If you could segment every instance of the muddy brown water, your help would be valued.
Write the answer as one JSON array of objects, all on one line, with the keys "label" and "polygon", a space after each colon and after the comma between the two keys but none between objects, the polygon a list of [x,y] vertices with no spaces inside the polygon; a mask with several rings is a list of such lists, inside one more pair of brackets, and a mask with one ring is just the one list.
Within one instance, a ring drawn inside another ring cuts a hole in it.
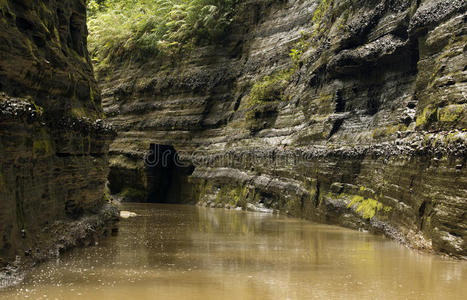
[{"label": "muddy brown water", "polygon": [[333,226],[310,223],[302,220],[267,214],[176,205],[138,204],[123,204],[122,209],[134,212],[139,216],[121,220],[119,235],[105,239],[95,246],[71,251],[58,260],[43,264],[26,277],[22,284],[0,291],[0,299],[169,299],[282,299],[467,299],[467,263],[415,252],[383,237]]}]

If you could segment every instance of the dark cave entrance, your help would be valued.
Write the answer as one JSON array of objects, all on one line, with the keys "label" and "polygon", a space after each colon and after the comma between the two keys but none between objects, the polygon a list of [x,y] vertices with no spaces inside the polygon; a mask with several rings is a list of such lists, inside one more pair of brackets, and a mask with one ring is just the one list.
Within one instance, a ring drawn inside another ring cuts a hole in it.
[{"label": "dark cave entrance", "polygon": [[174,147],[170,145],[150,144],[149,152],[145,160],[145,169],[147,181],[148,193],[148,202],[157,203],[190,203],[192,199],[191,186],[188,179],[195,169],[192,165],[180,161],[178,154]]}]

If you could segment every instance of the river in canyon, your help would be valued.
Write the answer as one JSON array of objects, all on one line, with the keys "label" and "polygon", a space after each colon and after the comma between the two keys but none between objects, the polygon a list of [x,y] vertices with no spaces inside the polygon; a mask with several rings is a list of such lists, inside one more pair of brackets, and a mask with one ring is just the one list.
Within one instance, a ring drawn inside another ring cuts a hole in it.
[{"label": "river in canyon", "polygon": [[373,299],[463,299],[467,293],[467,262],[453,260],[414,251],[383,237],[333,226],[318,224],[302,220],[269,214],[179,205],[145,204],[128,203],[120,205],[122,210],[133,212],[137,215],[120,221],[118,234],[103,240],[94,246],[72,250],[58,259],[41,265],[28,274],[21,284],[0,291],[0,299],[159,299],[163,300],[200,299]]}]

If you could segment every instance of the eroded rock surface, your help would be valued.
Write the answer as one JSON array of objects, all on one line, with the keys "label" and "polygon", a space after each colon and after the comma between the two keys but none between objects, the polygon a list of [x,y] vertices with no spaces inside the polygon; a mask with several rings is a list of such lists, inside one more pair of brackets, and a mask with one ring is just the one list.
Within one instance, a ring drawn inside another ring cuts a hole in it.
[{"label": "eroded rock surface", "polygon": [[48,1],[6,0],[0,2],[0,271],[7,263],[31,258],[36,262],[74,245],[86,243],[89,236],[95,236],[108,230],[107,226],[114,221],[118,213],[106,205],[103,192],[108,172],[108,146],[116,133],[102,121],[101,98],[88,56],[86,44],[86,9],[84,0]]},{"label": "eroded rock surface", "polygon": [[[118,137],[111,146],[111,166],[110,179],[113,192],[147,198],[154,182],[144,161],[152,144],[173,146],[184,159],[195,167],[186,184],[178,187],[191,195],[186,201],[205,203],[211,206],[246,207],[251,203],[309,219],[381,232],[413,247],[466,258],[467,202],[467,183],[466,150],[467,143],[466,54],[466,1],[412,1],[408,0],[376,1],[289,0],[285,1],[242,1],[235,24],[220,44],[197,48],[190,53],[173,60],[158,56],[141,62],[125,57],[99,73],[105,110],[118,131]],[[255,83],[266,83],[278,87],[259,102],[252,102]],[[291,48],[298,51],[290,57]]]}]

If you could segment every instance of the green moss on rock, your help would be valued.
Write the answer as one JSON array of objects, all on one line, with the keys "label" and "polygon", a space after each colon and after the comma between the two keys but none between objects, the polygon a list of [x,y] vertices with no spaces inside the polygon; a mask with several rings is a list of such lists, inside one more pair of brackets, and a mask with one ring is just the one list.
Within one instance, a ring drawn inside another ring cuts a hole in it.
[{"label": "green moss on rock", "polygon": [[349,208],[355,205],[357,206],[356,211],[357,213],[361,213],[362,217],[365,219],[371,219],[375,216],[377,212],[383,209],[383,204],[375,199],[369,198],[365,198],[361,196],[357,195],[355,195],[352,199],[348,206]]},{"label": "green moss on rock", "polygon": [[438,108],[436,108],[432,106],[427,106],[419,116],[417,116],[416,122],[416,126],[419,127],[427,127],[431,124],[435,122],[439,119],[438,112]]},{"label": "green moss on rock", "polygon": [[219,203],[228,204],[235,207],[239,206],[241,207],[245,207],[247,202],[248,192],[248,188],[245,186],[238,186],[232,187],[234,186],[225,185],[227,186],[221,186],[216,195],[216,202]]},{"label": "green moss on rock", "polygon": [[408,129],[407,125],[403,124],[400,124],[396,125],[379,128],[377,128],[373,130],[372,137],[376,139],[376,138],[389,137],[399,131],[405,131]]},{"label": "green moss on rock", "polygon": [[246,124],[248,129],[253,132],[263,129],[271,125],[272,121],[277,113],[277,110],[280,102],[287,100],[287,99],[284,93],[294,72],[294,68],[283,70],[264,77],[255,83],[252,88],[248,97],[248,106],[249,110],[246,114]]},{"label": "green moss on rock", "polygon": [[452,105],[439,109],[439,121],[444,122],[456,122],[460,120],[463,116],[465,113],[466,109],[466,105]]},{"label": "green moss on rock", "polygon": [[283,70],[264,77],[255,83],[252,88],[249,95],[249,105],[250,107],[254,106],[263,102],[269,102],[279,100],[286,100],[284,94],[285,89],[287,86],[294,71],[294,69],[286,69],[288,70]]}]

